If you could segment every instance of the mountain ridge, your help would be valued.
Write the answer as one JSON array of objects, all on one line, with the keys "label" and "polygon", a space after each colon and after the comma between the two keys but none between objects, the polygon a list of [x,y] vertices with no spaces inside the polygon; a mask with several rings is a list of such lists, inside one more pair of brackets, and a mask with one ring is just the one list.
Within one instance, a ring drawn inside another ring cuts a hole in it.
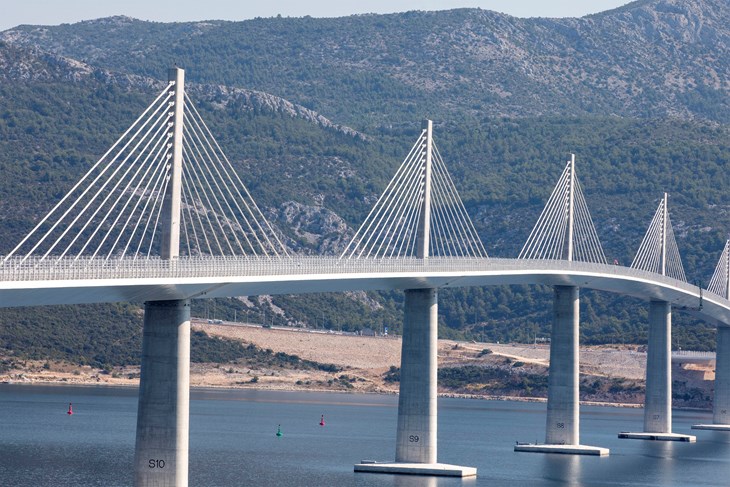
[{"label": "mountain ridge", "polygon": [[[164,88],[165,82],[158,79],[140,75],[122,73],[93,66],[75,59],[41,50],[38,46],[18,47],[0,41],[0,80],[28,82],[52,82],[65,81],[80,83],[92,79],[127,89],[155,90],[159,91]],[[250,110],[266,110],[305,120],[329,129],[335,130],[354,137],[366,138],[366,135],[346,126],[336,124],[321,114],[277,96],[260,91],[210,84],[186,83],[188,91],[206,101],[219,100],[218,104],[222,108],[231,103],[238,103],[240,107]]]},{"label": "mountain ridge", "polygon": [[[369,123],[382,124],[415,112],[420,119],[429,114],[454,118],[453,104],[475,116],[609,115],[645,118],[670,116],[685,119],[700,118],[723,122],[730,120],[730,71],[726,61],[730,56],[730,6],[720,0],[651,0],[580,18],[518,18],[481,9],[459,9],[437,12],[414,11],[398,14],[354,16],[333,19],[285,18],[158,24],[124,18],[114,18],[56,27],[17,28],[0,33],[1,38],[15,44],[35,44],[56,53],[99,64],[116,63],[131,73],[159,76],[159,66],[174,63],[189,68],[191,80],[210,82],[210,73],[226,85],[266,91],[360,128]],[[353,99],[361,89],[377,89],[369,102],[384,113],[352,117],[366,105]],[[472,100],[469,108],[458,102],[458,95]],[[319,78],[313,70],[328,72],[327,78]]]}]

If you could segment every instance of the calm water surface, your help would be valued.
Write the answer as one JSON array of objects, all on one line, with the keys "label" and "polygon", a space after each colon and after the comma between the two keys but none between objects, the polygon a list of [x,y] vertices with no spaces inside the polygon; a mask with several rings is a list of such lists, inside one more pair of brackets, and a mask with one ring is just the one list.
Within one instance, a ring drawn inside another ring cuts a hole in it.
[{"label": "calm water surface", "polygon": [[[396,396],[261,391],[193,390],[191,399],[190,434],[190,486],[358,486],[436,487],[465,486],[657,486],[730,486],[730,433],[697,431],[697,444],[617,439],[618,431],[641,431],[643,410],[593,407],[581,408],[581,442],[611,448],[611,455],[605,458],[519,453],[512,452],[515,441],[540,441],[544,439],[545,404],[449,399],[439,400],[439,461],[477,467],[477,479],[442,479],[353,472],[353,464],[363,459],[394,460],[397,400]],[[131,486],[137,404],[136,389],[89,387],[53,387],[1,384],[0,389],[0,486]],[[692,423],[712,421],[709,413],[674,411],[674,431],[689,432]],[[69,401],[74,403],[74,416],[65,415]],[[274,436],[279,423],[284,434],[280,439]],[[326,427],[318,426],[321,413],[325,415]]]}]

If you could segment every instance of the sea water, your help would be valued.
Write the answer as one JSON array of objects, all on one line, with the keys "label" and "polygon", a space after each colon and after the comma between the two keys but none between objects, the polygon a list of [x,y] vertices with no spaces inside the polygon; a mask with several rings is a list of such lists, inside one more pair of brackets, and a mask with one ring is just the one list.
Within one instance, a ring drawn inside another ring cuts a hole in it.
[{"label": "sea water", "polygon": [[[643,423],[642,409],[599,407],[581,407],[581,443],[610,448],[609,458],[513,452],[515,442],[543,442],[545,430],[545,404],[444,398],[439,400],[438,461],[478,468],[477,479],[436,478],[353,472],[353,465],[364,459],[392,462],[395,452],[397,396],[383,395],[212,389],[194,389],[191,394],[190,415],[189,484],[193,486],[358,486],[440,487],[449,486],[657,486],[730,486],[730,433],[696,430],[697,444],[617,439],[619,431],[641,431]],[[137,399],[136,388],[46,386],[0,384],[0,486],[37,487],[131,486],[132,482]],[[710,412],[674,411],[673,431],[689,434],[691,424],[712,422]],[[73,403],[74,415],[67,415],[68,403]],[[283,435],[275,436],[279,424]],[[324,414],[325,426],[318,424]]]}]

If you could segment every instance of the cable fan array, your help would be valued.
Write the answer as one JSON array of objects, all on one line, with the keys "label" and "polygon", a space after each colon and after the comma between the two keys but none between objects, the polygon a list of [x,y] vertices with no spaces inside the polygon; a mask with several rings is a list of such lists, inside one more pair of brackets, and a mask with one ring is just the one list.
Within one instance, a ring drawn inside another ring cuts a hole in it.
[{"label": "cable fan array", "polygon": [[[518,257],[520,259],[552,259],[557,260],[562,259],[606,264],[606,259],[586,203],[580,183],[575,175],[574,166],[574,160],[570,160],[567,164],[559,180]],[[573,208],[571,216],[571,185],[573,189]],[[567,247],[571,245],[572,237],[572,253],[570,256]],[[572,224],[572,232],[569,231]]]},{"label": "cable fan array", "polygon": [[[159,255],[163,219],[161,215],[171,169],[175,82],[170,82],[163,91],[131,126],[11,252],[4,260],[17,256],[53,259],[90,257],[95,258],[150,258]],[[286,249],[264,217],[190,100],[186,95],[184,106],[183,158],[180,253],[191,255],[287,255]]]},{"label": "cable fan array", "polygon": [[666,192],[660,203],[631,265],[632,268],[653,272],[686,282],[686,277],[668,212]]},{"label": "cable fan array", "polygon": [[288,252],[240,179],[190,99],[185,94],[185,114],[187,122],[184,127],[182,213],[184,235],[181,239],[189,255],[203,254],[218,255],[253,255],[288,256]]},{"label": "cable fan array", "polygon": [[727,240],[713,275],[708,285],[707,290],[727,299],[730,298],[728,287],[730,276],[730,240]]},{"label": "cable fan array", "polygon": [[[426,188],[426,164],[428,147],[427,130],[423,131],[394,176],[340,257],[358,258],[415,257],[419,222],[423,211]],[[487,257],[487,253],[474,227],[436,146],[432,144],[431,154],[432,162],[431,166],[429,255],[435,257]]]}]

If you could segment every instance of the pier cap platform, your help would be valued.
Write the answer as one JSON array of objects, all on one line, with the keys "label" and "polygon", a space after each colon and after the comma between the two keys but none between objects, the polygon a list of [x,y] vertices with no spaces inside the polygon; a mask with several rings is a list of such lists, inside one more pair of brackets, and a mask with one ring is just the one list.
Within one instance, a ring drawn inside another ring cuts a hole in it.
[{"label": "pier cap platform", "polygon": [[723,431],[730,431],[730,425],[724,424],[695,424],[697,425],[692,425],[691,429],[696,430],[702,430]]},{"label": "pier cap platform", "polygon": [[696,442],[696,436],[674,433],[646,432],[622,432],[618,434],[618,438],[627,439],[636,439],[662,441],[673,441],[688,442],[692,443]]},{"label": "pier cap platform", "polygon": [[604,456],[608,456],[610,452],[608,448],[585,445],[570,445],[548,444],[517,443],[514,448],[515,453],[516,452],[551,453],[581,455]]},{"label": "pier cap platform", "polygon": [[379,462],[372,460],[364,460],[354,466],[354,471],[359,472],[420,475],[433,476],[462,477],[473,477],[477,475],[477,469],[474,467],[467,467],[441,463],[407,463],[385,462]]}]

